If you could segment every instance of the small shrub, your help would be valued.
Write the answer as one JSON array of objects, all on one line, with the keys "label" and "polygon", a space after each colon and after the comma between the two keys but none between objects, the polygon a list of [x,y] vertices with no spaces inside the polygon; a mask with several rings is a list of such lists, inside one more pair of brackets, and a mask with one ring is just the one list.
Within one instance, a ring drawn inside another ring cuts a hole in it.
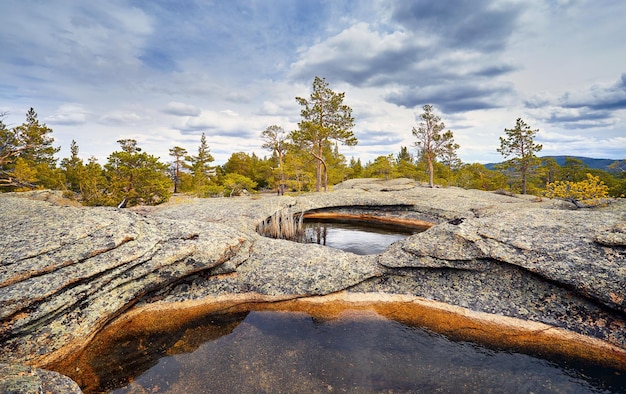
[{"label": "small shrub", "polygon": [[564,181],[557,181],[547,184],[545,196],[549,198],[558,198],[570,200],[574,202],[579,202],[586,206],[595,206],[603,204],[607,202],[608,192],[608,186],[603,183],[598,176],[587,173],[587,179],[579,182]]}]

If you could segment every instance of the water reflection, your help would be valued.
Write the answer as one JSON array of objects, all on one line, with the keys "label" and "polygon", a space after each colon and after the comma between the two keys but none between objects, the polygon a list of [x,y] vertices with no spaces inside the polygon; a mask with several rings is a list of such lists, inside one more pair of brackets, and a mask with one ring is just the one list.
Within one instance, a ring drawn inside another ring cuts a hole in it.
[{"label": "water reflection", "polygon": [[410,235],[426,230],[427,228],[404,227],[396,225],[374,224],[370,222],[349,220],[326,220],[317,219],[313,220],[304,220],[303,232],[299,241],[305,243],[315,243],[339,249],[361,255],[376,254],[383,252],[392,243],[403,239]]},{"label": "water reflection", "polygon": [[199,319],[195,319],[181,325],[176,330],[155,330],[148,333],[144,332],[123,331],[115,333],[115,337],[97,337],[81,354],[76,362],[77,367],[63,373],[73,378],[81,387],[85,393],[99,393],[121,387],[132,387],[134,378],[152,370],[164,360],[181,353],[192,353],[204,343],[230,334],[239,323],[244,320],[248,312],[226,315],[209,316]]},{"label": "water reflection", "polygon": [[238,315],[218,321],[212,318],[185,328],[178,333],[163,333],[145,338],[124,338],[122,342],[109,344],[111,352],[93,360],[98,366],[100,386],[86,388],[86,392],[134,393],[139,392],[179,393],[336,392],[542,392],[625,392],[626,384],[623,376],[617,371],[557,361],[549,361],[527,355],[492,349],[466,342],[454,342],[441,335],[382,318],[372,312],[347,313],[334,320],[319,320],[305,313],[265,311]]}]

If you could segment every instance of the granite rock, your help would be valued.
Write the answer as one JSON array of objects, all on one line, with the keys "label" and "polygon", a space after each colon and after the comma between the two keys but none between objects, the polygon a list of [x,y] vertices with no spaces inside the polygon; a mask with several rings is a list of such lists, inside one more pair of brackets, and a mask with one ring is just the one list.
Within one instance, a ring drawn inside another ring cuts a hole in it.
[{"label": "granite rock", "polygon": [[[168,305],[231,295],[252,294],[283,300],[330,295],[338,292],[408,294],[482,312],[543,323],[599,339],[626,350],[626,202],[619,200],[607,207],[575,209],[560,201],[453,188],[430,189],[409,180],[353,180],[336,187],[336,191],[295,196],[254,196],[214,199],[199,199],[177,196],[162,206],[125,209],[76,207],[53,192],[9,193],[0,196],[0,362],[43,367],[84,347],[102,327],[130,309],[147,305]],[[378,256],[359,256],[330,248],[262,237],[255,230],[279,211],[285,218],[308,212],[358,211],[430,223],[431,228],[394,244]],[[392,215],[381,207],[399,208]]]},{"label": "granite rock", "polygon": [[27,366],[0,363],[0,392],[9,394],[38,394],[53,393],[76,394],[82,392],[79,386],[74,381],[67,377],[56,372]]}]

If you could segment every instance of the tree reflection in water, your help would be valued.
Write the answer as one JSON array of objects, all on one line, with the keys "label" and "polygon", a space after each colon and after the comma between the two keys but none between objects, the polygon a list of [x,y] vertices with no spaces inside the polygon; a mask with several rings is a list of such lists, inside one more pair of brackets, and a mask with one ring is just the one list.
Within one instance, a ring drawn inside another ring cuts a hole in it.
[{"label": "tree reflection in water", "polygon": [[403,239],[410,235],[424,231],[426,228],[405,227],[397,225],[381,224],[363,221],[347,220],[322,220],[318,219],[312,220],[305,219],[303,227],[303,232],[298,241],[304,243],[314,243],[331,247],[361,255],[377,254],[382,252],[392,243]]}]

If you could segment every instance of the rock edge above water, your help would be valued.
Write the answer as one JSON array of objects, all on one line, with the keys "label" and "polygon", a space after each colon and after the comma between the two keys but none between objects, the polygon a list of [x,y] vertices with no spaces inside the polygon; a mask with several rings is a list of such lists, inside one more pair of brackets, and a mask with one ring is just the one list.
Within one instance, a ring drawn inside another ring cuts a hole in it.
[{"label": "rock edge above water", "polygon": [[[197,199],[174,197],[170,203],[156,207],[142,207],[126,210],[69,206],[52,191],[0,195],[0,353],[0,362],[44,367],[81,349],[102,327],[127,311],[152,306],[166,307],[189,302],[210,302],[211,298],[257,294],[261,298],[291,299],[330,295],[345,291],[353,295],[383,293],[415,297],[445,303],[472,311],[544,324],[599,340],[626,352],[626,205],[622,200],[603,208],[576,210],[564,202],[452,188],[432,189],[417,186],[411,181],[353,180],[338,186],[334,192],[309,194],[296,197],[246,197],[230,199]],[[254,229],[277,211],[292,213],[323,209],[361,209],[384,206],[404,206],[404,210],[396,216],[435,223],[432,228],[393,245],[379,256],[359,256],[328,248],[260,237]]]}]

